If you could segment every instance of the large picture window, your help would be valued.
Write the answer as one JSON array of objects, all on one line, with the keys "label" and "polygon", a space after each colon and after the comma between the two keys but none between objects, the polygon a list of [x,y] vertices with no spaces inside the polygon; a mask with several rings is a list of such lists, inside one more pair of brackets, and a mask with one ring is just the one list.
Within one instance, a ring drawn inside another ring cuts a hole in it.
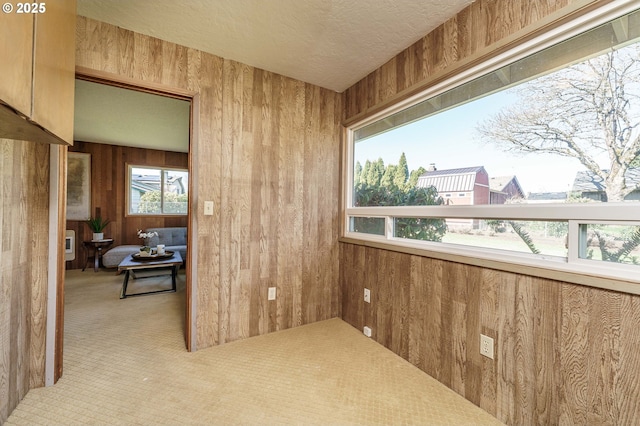
[{"label": "large picture window", "polygon": [[186,215],[188,211],[188,170],[176,169],[128,165],[127,191],[128,195],[127,202],[129,215]]},{"label": "large picture window", "polygon": [[[348,133],[345,236],[353,238],[513,262],[635,281],[640,270],[640,81],[640,11],[610,11],[595,12],[588,23],[568,24],[570,28],[529,44],[548,46],[535,52],[528,48],[512,54],[518,59],[486,66],[428,89],[422,96],[349,127]],[[561,40],[561,32],[578,34]]]}]

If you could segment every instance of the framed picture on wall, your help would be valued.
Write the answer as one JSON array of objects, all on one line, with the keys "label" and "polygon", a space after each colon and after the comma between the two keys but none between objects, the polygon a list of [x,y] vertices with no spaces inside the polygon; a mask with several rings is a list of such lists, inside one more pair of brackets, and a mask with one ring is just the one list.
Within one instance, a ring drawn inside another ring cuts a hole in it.
[{"label": "framed picture on wall", "polygon": [[86,220],[90,218],[91,198],[91,154],[73,152],[69,152],[67,166],[67,220]]}]

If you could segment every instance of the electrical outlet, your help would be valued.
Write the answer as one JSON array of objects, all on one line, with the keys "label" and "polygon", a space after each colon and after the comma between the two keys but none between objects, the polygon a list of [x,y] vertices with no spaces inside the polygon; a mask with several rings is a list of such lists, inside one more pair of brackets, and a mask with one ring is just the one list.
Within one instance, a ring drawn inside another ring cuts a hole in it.
[{"label": "electrical outlet", "polygon": [[371,297],[370,290],[366,288],[364,290],[364,301],[367,303],[371,303]]},{"label": "electrical outlet", "polygon": [[485,335],[481,334],[480,337],[480,354],[491,359],[494,359],[494,339]]},{"label": "electrical outlet", "polygon": [[372,331],[370,327],[366,326],[364,326],[363,332],[366,337],[371,337],[371,335]]},{"label": "electrical outlet", "polygon": [[268,300],[275,300],[276,298],[276,287],[269,287],[268,290]]}]

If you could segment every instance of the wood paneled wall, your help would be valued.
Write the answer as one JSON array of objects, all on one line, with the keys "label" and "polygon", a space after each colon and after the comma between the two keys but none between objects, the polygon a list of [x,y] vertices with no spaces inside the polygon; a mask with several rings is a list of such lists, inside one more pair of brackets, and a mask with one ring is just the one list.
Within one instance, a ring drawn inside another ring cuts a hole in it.
[{"label": "wood paneled wall", "polygon": [[[191,166],[196,185],[197,207],[191,223],[197,231],[197,347],[200,348],[333,317],[340,315],[340,299],[338,281],[338,224],[340,125],[343,109],[339,94],[235,62],[88,19],[78,17],[76,65],[148,83],[157,83],[198,93],[197,117],[198,131],[191,147]],[[203,216],[204,200],[214,200],[214,216]],[[267,302],[267,288],[277,287],[277,301]]]},{"label": "wood paneled wall", "polygon": [[46,314],[48,261],[49,179],[49,148],[46,144],[0,139],[0,348],[0,424],[4,423],[10,413],[31,388],[43,386],[45,374]]},{"label": "wood paneled wall", "polygon": [[[125,216],[126,208],[126,186],[127,164],[182,168],[186,169],[188,165],[188,157],[186,153],[172,152],[75,141],[73,147],[68,148],[70,152],[81,152],[91,154],[91,211],[94,216],[98,210],[102,217],[112,221],[105,230],[105,236],[114,239],[114,245],[133,244],[140,244],[141,240],[137,236],[137,230],[155,227],[187,227],[187,217],[155,217],[151,216],[137,217]],[[66,262],[67,269],[78,269],[84,267],[85,257],[81,242],[92,238],[92,232],[84,221],[67,221],[67,229],[76,231],[76,260]]]},{"label": "wood paneled wall", "polygon": [[420,85],[456,66],[472,56],[489,51],[493,45],[538,22],[555,13],[559,16],[563,14],[562,9],[571,4],[586,4],[583,0],[476,0],[471,5],[412,45],[345,91],[345,117],[350,119],[396,97],[400,93]]},{"label": "wood paneled wall", "polygon": [[[522,425],[581,424],[637,424],[640,413],[640,296],[621,293],[356,245],[343,243],[341,247],[341,282],[343,294],[343,319],[360,330],[366,325],[372,328],[372,338],[507,424]],[[479,354],[481,333],[494,338],[495,359],[491,360]],[[371,304],[363,303],[364,287],[371,289]]]},{"label": "wood paneled wall", "polygon": [[[640,416],[640,297],[406,254],[342,243],[340,247],[340,276],[343,298],[343,319],[359,329],[366,325],[373,328],[373,338],[507,424],[636,424]],[[521,35],[541,21],[560,17],[590,3],[607,3],[569,0],[477,0],[467,8],[351,87],[344,94],[345,116],[348,121],[364,116],[458,68],[467,61],[488,52],[507,38]],[[492,361],[479,355],[479,333],[495,338],[496,360]],[[363,303],[364,287],[371,288],[371,305]]]}]

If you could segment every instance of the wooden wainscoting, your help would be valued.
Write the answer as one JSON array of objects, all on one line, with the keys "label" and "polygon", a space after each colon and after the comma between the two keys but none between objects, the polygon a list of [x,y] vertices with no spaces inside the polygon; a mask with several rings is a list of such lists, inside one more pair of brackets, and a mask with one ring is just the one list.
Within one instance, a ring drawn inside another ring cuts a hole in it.
[{"label": "wooden wainscoting", "polygon": [[[634,424],[640,416],[640,296],[632,295],[373,248],[343,243],[340,250],[341,266],[340,276],[343,298],[343,319],[361,330],[365,325],[372,328],[372,338],[507,424]],[[495,339],[495,361],[480,355],[480,333]],[[364,287],[371,289],[371,304],[363,302]]]}]

